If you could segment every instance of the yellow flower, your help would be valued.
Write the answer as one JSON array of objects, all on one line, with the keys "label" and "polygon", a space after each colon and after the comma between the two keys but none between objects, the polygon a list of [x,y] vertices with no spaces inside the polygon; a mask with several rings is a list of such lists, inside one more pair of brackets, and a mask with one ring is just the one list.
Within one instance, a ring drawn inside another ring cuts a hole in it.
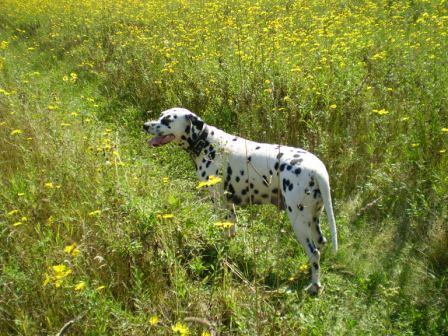
[{"label": "yellow flower", "polygon": [[304,272],[306,272],[307,271],[309,267],[308,264],[304,264],[299,267],[299,271]]},{"label": "yellow flower", "polygon": [[70,72],[70,80],[72,83],[76,82],[76,81],[78,77],[76,73],[72,72],[71,74]]},{"label": "yellow flower", "polygon": [[48,109],[51,110],[57,110],[59,107],[56,105],[50,105],[52,104],[48,105]]},{"label": "yellow flower", "polygon": [[76,241],[70,245],[66,246],[65,245],[64,252],[65,252],[75,257],[80,253],[80,251],[77,247]]},{"label": "yellow flower", "polygon": [[176,324],[171,327],[171,330],[172,328],[173,332],[178,333],[183,336],[183,335],[187,335],[189,334],[189,330],[188,327],[180,322],[177,322]]},{"label": "yellow flower", "polygon": [[418,143],[413,143],[412,142],[411,147],[415,148],[420,146],[420,144]]},{"label": "yellow flower", "polygon": [[388,111],[384,109],[379,110],[375,109],[372,110],[372,111],[377,114],[383,116],[381,115],[385,115],[389,114],[389,111]]},{"label": "yellow flower", "polygon": [[336,109],[337,107],[337,105],[335,104],[333,104],[331,105],[330,106],[331,109]]},{"label": "yellow flower", "polygon": [[94,210],[96,211],[89,212],[88,215],[90,217],[95,217],[100,215],[101,214],[101,210]]},{"label": "yellow flower", "polygon": [[210,332],[206,331],[203,331],[201,334],[201,336],[211,336]]},{"label": "yellow flower", "polygon": [[152,326],[154,326],[158,324],[159,323],[159,319],[158,316],[154,315],[150,317],[149,320],[149,324]]},{"label": "yellow flower", "polygon": [[220,228],[226,229],[230,228],[235,224],[229,221],[225,221],[223,222],[216,222],[215,225],[216,226]]},{"label": "yellow flower", "polygon": [[51,182],[46,182],[44,185],[44,187],[50,189],[54,188],[54,184]]},{"label": "yellow flower", "polygon": [[159,219],[170,219],[174,218],[174,215],[172,214],[158,214],[157,217]]},{"label": "yellow flower", "polygon": [[443,154],[444,153],[446,152],[446,149],[442,149],[438,151],[440,152],[439,153]]},{"label": "yellow flower", "polygon": [[162,180],[162,182],[166,184],[167,183],[169,183],[169,178],[167,177],[163,177]]},{"label": "yellow flower", "polygon": [[442,128],[441,131],[445,133],[448,133],[448,128]]},{"label": "yellow flower", "polygon": [[215,185],[221,182],[222,180],[221,178],[213,175],[210,175],[207,181],[203,181],[199,182],[198,186],[195,188],[199,189],[205,187],[207,187]]},{"label": "yellow flower", "polygon": [[25,195],[26,194],[22,192],[18,192],[20,193],[17,193],[17,196],[21,197]]},{"label": "yellow flower", "polygon": [[23,133],[23,131],[19,129],[14,129],[16,130],[11,131],[10,135],[19,135]]},{"label": "yellow flower", "polygon": [[63,81],[67,82],[69,79],[67,75],[64,75],[63,77]]},{"label": "yellow flower", "polygon": [[79,281],[81,282],[78,282],[74,288],[75,291],[81,291],[85,289],[86,287],[86,283],[83,281]]},{"label": "yellow flower", "polygon": [[103,290],[106,286],[105,285],[101,285],[96,288],[94,289],[99,292],[99,291]]},{"label": "yellow flower", "polygon": [[14,209],[7,213],[8,216],[12,216],[19,213],[19,210],[18,209]]},{"label": "yellow flower", "polygon": [[13,223],[13,226],[16,226],[14,227],[22,225],[24,223],[20,221]]}]

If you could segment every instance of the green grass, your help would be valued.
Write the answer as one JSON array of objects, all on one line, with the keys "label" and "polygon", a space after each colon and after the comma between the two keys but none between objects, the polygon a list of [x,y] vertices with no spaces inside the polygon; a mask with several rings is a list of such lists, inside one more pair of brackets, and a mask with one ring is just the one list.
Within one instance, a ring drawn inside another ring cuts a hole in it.
[{"label": "green grass", "polygon": [[[448,122],[446,89],[448,85],[447,59],[448,9],[444,1],[399,2],[283,1],[184,2],[46,1],[23,2],[7,0],[0,3],[0,315],[0,335],[55,335],[66,322],[78,317],[66,335],[172,335],[175,323],[184,323],[195,336],[209,328],[191,317],[208,320],[221,335],[448,335],[448,242],[447,175]],[[334,256],[328,247],[322,257],[324,293],[316,299],[303,291],[309,280],[306,256],[298,245],[285,216],[269,206],[238,209],[239,226],[236,238],[227,241],[214,224],[222,219],[222,212],[210,203],[205,192],[196,190],[197,181],[188,155],[173,146],[151,150],[141,129],[142,122],[173,106],[183,106],[204,117],[207,122],[250,139],[300,146],[314,152],[325,161],[330,173],[341,250]],[[76,242],[76,252],[64,249]],[[159,319],[155,326],[149,322],[154,315]],[[172,214],[174,218],[159,218],[164,214]]]}]

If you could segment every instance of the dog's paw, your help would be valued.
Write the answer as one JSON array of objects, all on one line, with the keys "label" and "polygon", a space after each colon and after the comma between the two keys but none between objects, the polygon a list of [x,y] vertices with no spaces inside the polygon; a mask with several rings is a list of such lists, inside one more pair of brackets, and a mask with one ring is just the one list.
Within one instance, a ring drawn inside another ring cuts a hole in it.
[{"label": "dog's paw", "polygon": [[305,291],[309,292],[307,293],[313,296],[318,296],[323,291],[323,287],[321,284],[317,283],[311,283],[310,285],[305,288]]}]

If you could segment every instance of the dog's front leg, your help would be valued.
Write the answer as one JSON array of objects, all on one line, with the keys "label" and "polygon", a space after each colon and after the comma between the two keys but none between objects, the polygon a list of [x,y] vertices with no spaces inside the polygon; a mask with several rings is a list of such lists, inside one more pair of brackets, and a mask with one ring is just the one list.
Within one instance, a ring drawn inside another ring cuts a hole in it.
[{"label": "dog's front leg", "polygon": [[226,206],[227,213],[225,217],[225,221],[234,224],[227,228],[223,231],[225,237],[231,238],[235,237],[236,233],[237,219],[234,203],[227,203]]}]

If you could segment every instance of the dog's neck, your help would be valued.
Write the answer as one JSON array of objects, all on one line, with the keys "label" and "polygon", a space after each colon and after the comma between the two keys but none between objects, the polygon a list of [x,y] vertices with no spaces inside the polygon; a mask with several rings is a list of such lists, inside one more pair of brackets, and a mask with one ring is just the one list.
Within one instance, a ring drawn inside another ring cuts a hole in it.
[{"label": "dog's neck", "polygon": [[207,140],[207,139],[209,135],[208,126],[204,123],[202,128],[197,135],[195,132],[192,132],[192,136],[188,138],[188,146],[187,150],[193,158],[198,157],[201,153],[204,148],[210,144]]}]

